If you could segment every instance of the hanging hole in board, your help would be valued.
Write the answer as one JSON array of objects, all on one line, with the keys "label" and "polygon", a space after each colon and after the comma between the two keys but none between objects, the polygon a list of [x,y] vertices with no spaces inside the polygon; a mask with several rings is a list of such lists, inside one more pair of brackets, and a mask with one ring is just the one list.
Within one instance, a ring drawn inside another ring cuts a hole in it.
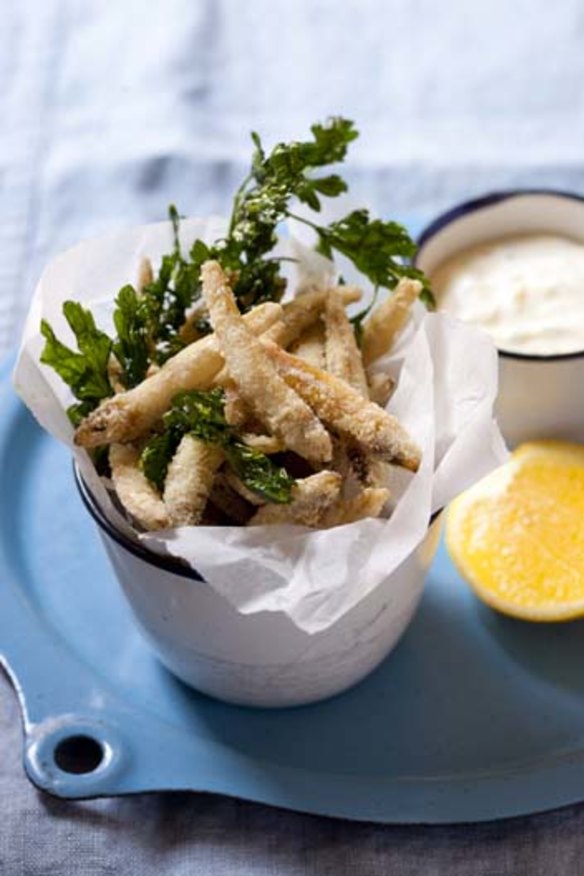
[{"label": "hanging hole in board", "polygon": [[91,736],[79,734],[67,737],[59,741],[54,752],[54,759],[58,767],[64,772],[72,774],[86,774],[95,771],[103,761],[105,754],[103,746]]}]

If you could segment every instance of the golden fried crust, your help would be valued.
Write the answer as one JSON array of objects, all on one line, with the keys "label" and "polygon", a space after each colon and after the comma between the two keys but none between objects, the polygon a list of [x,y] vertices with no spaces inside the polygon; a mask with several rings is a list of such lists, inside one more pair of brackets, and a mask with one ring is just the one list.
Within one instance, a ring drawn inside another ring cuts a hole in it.
[{"label": "golden fried crust", "polygon": [[339,473],[328,471],[323,471],[302,480],[297,481],[292,490],[292,501],[287,504],[268,504],[261,507],[251,519],[248,525],[276,524],[290,523],[314,527],[319,526],[324,513],[335,501],[339,497],[343,479]]},{"label": "golden fried crust", "polygon": [[165,483],[163,497],[167,510],[171,526],[184,526],[200,524],[216,473],[223,460],[223,455],[220,449],[202,442],[187,434],[183,437],[175,454],[169,465]]},{"label": "golden fried crust", "polygon": [[395,386],[395,382],[388,374],[379,372],[368,375],[369,395],[370,399],[380,406],[385,408],[391,396]]},{"label": "golden fried crust", "polygon": [[112,444],[109,449],[109,458],[114,486],[119,499],[126,510],[143,528],[149,531],[163,529],[169,526],[169,519],[165,505],[154,488],[147,479],[139,467],[140,452],[132,445]]},{"label": "golden fried crust", "polygon": [[284,452],[286,449],[282,440],[274,436],[267,435],[250,432],[243,432],[240,436],[242,441],[248,446],[267,455]]},{"label": "golden fried crust", "polygon": [[331,287],[331,290],[339,296],[345,306],[359,301],[362,297],[362,291],[356,284],[341,284],[337,286]]},{"label": "golden fried crust", "polygon": [[419,281],[406,278],[402,278],[391,295],[375,308],[363,324],[362,350],[363,360],[366,366],[388,352],[396,338],[405,325],[409,317],[412,305],[422,290],[422,285]]},{"label": "golden fried crust", "polygon": [[[168,409],[175,394],[181,390],[198,389],[208,389],[225,362],[216,339],[212,334],[186,347],[166,362],[157,372],[134,388],[106,400],[81,423],[75,434],[75,443],[89,447],[112,442],[123,443],[131,441],[149,431]],[[281,315],[281,308],[279,304],[266,303],[249,312],[244,319],[252,332],[260,334],[276,322]]]},{"label": "golden fried crust", "polygon": [[283,305],[283,316],[281,321],[266,332],[266,338],[286,348],[298,338],[301,334],[318,320],[324,308],[327,293],[323,288],[309,292],[291,300]]},{"label": "golden fried crust", "polygon": [[362,297],[362,290],[357,284],[349,284],[343,283],[333,286],[324,283],[320,280],[311,277],[296,288],[296,298],[302,298],[313,292],[326,292],[331,288],[336,289],[342,298],[344,304],[347,305],[360,301]]},{"label": "golden fried crust", "polygon": [[368,387],[362,360],[353,329],[345,311],[342,301],[336,291],[330,290],[327,296],[325,308],[325,323],[326,335],[325,348],[326,370],[333,375],[345,381],[364,398],[368,398]]},{"label": "golden fried crust", "polygon": [[285,451],[286,447],[283,441],[275,436],[264,434],[262,424],[258,422],[253,412],[241,396],[237,387],[233,380],[229,376],[223,384],[225,395],[225,403],[224,410],[227,423],[239,430],[239,437],[248,446],[268,455]]},{"label": "golden fried crust", "polygon": [[390,497],[390,490],[381,488],[366,488],[360,494],[348,499],[340,498],[327,510],[322,519],[321,524],[324,529],[350,523],[366,518],[375,518],[379,516]]},{"label": "golden fried crust", "polygon": [[203,293],[209,312],[211,321],[231,376],[237,385],[241,396],[268,430],[285,442],[286,446],[310,461],[323,462],[331,459],[332,449],[330,437],[310,408],[279,375],[267,356],[261,342],[243,321],[224,273],[217,262],[206,262],[202,268]]},{"label": "golden fried crust", "polygon": [[234,381],[230,377],[223,385],[225,396],[225,403],[224,408],[225,418],[228,424],[238,428],[242,427],[245,422],[250,419],[251,412],[249,407],[242,398]]},{"label": "golden fried crust", "polygon": [[290,351],[299,358],[319,368],[324,369],[325,365],[325,348],[324,343],[325,339],[324,324],[319,320],[303,332],[292,346]]},{"label": "golden fried crust", "polygon": [[121,380],[123,369],[118,359],[112,354],[110,354],[107,367],[108,380],[115,393],[120,392],[124,390]]},{"label": "golden fried crust", "polygon": [[377,405],[363,398],[345,382],[298,359],[266,340],[264,346],[270,358],[285,381],[307,402],[322,421],[340,436],[349,438],[358,445],[363,452],[371,453],[413,471],[417,471],[421,457],[419,449],[396,418],[386,412]]},{"label": "golden fried crust", "polygon": [[361,294],[357,288],[352,286],[340,286],[330,290],[323,288],[319,288],[308,291],[287,302],[283,306],[283,317],[280,323],[268,330],[265,336],[286,349],[304,332],[319,319],[325,307],[330,292],[335,293],[342,307],[359,299]]}]

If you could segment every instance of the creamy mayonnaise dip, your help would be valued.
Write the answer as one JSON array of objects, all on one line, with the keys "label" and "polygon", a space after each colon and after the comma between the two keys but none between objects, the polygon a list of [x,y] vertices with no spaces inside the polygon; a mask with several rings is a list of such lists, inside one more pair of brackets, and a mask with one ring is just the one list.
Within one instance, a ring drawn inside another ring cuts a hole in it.
[{"label": "creamy mayonnaise dip", "polygon": [[499,348],[513,352],[544,355],[570,353],[584,350],[584,244],[564,237],[550,234],[536,233],[509,237],[470,247],[445,261],[429,274],[439,309],[447,311],[464,321],[480,325],[490,333]]}]

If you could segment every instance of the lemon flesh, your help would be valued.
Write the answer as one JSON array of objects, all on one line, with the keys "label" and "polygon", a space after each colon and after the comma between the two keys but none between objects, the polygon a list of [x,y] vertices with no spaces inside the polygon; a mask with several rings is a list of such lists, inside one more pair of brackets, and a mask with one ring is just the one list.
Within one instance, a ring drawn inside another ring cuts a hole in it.
[{"label": "lemon flesh", "polygon": [[533,441],[518,447],[509,461],[456,499],[449,508],[446,529],[446,543],[454,563],[481,599],[494,608],[508,615],[532,621],[562,621],[584,616],[584,446],[554,441]]}]

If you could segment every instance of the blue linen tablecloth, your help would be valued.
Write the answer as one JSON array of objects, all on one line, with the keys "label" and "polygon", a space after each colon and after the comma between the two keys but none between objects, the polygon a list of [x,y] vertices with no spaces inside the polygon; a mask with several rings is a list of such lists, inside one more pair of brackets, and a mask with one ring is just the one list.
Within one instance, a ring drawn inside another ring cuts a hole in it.
[{"label": "blue linen tablecloth", "polygon": [[[49,257],[79,239],[132,223],[163,218],[168,201],[175,201],[186,215],[226,211],[249,154],[248,132],[255,128],[269,141],[302,135],[312,121],[339,112],[355,119],[363,135],[352,151],[348,173],[354,196],[381,214],[428,218],[462,198],[509,186],[552,186],[584,192],[584,19],[580,0],[491,0],[484,2],[413,0],[121,0],[4,0],[1,11],[0,102],[0,356],[15,344],[34,284]],[[159,795],[77,804],[46,798],[27,784],[20,767],[20,725],[14,697],[6,678],[0,678],[0,876],[92,874],[336,874],[539,876],[584,874],[584,807],[575,807],[546,815],[478,826],[428,827],[383,827],[336,822],[205,795]]]}]

